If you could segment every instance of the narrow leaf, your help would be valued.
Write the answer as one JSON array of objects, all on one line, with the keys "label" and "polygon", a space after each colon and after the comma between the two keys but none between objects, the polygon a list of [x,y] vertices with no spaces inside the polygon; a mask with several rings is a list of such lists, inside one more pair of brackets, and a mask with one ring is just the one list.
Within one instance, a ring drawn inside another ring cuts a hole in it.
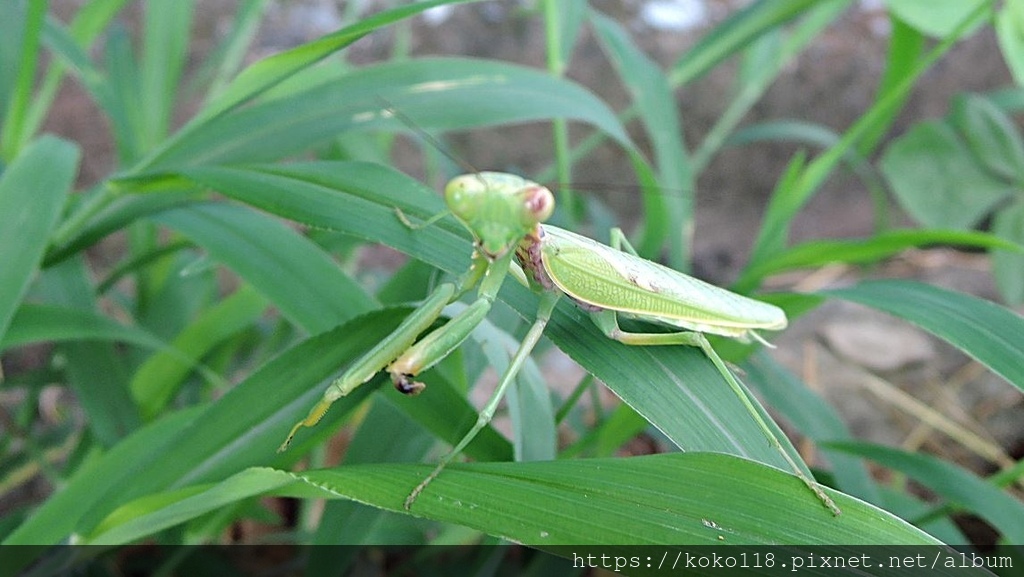
[{"label": "narrow leaf", "polygon": [[957,466],[932,456],[919,453],[911,453],[879,445],[849,442],[849,443],[828,443],[831,448],[870,459],[884,466],[902,472],[940,495],[991,522],[1002,534],[1002,539],[1009,543],[1024,543],[1024,504],[1010,495],[975,475]]},{"label": "narrow leaf", "polygon": [[865,281],[850,288],[823,291],[822,294],[856,302],[904,318],[959,348],[1020,389],[1024,390],[1024,327],[1024,319],[1011,310],[978,298],[916,282],[899,280]]},{"label": "narrow leaf", "polygon": [[172,210],[159,214],[156,219],[183,233],[245,279],[278,307],[287,318],[310,333],[321,332],[370,309],[374,303],[353,280],[344,274],[333,260],[317,246],[280,222],[239,206],[210,204]]},{"label": "narrow leaf", "polygon": [[[805,495],[806,488],[798,481],[775,470],[734,457],[712,454],[670,454],[630,458],[522,463],[482,463],[451,465],[434,481],[413,505],[412,514],[465,525],[502,538],[543,548],[564,545],[601,544],[715,545],[872,543],[881,545],[940,544],[924,533],[893,516],[847,496],[835,494],[845,514],[835,518]],[[405,496],[428,472],[429,466],[376,464],[290,474],[263,468],[246,470],[208,489],[109,529],[91,542],[113,544],[130,542],[233,501],[265,493],[304,497],[347,498],[400,513]]]},{"label": "narrow leaf", "polygon": [[44,136],[27,147],[0,175],[0,214],[4,220],[0,231],[0,305],[0,335],[4,334],[16,309],[38,269],[51,232],[56,225],[76,173],[79,151],[71,143],[49,136]]}]

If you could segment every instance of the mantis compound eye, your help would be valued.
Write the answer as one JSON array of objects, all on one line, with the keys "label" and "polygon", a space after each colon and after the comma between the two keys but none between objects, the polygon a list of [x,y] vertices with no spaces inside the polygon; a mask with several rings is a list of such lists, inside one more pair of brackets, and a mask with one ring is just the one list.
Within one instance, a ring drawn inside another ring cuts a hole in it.
[{"label": "mantis compound eye", "polygon": [[554,196],[548,188],[539,185],[535,185],[524,189],[524,204],[528,212],[528,219],[535,222],[544,222],[550,217],[554,209]]}]

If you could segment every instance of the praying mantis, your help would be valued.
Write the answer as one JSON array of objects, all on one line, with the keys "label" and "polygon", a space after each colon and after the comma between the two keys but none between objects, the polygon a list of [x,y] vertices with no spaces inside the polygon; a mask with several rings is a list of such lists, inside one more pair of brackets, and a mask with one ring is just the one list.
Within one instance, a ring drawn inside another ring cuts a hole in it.
[{"label": "praying mantis", "polygon": [[[628,345],[682,345],[700,347],[793,470],[835,516],[841,512],[830,497],[798,465],[784,449],[733,375],[706,339],[705,333],[746,341],[763,341],[756,330],[781,330],[787,326],[787,316],[779,307],[733,293],[638,256],[619,229],[612,230],[611,247],[561,228],[543,224],[552,214],[555,201],[550,189],[515,175],[495,172],[476,172],[452,178],[443,191],[448,210],[470,231],[475,241],[470,268],[455,282],[442,283],[385,339],[369,350],[328,386],[320,401],[292,429],[278,451],[284,451],[299,428],[316,426],[334,401],[345,396],[385,368],[398,391],[414,396],[426,386],[414,378],[452,353],[485,318],[514,262],[520,267],[530,288],[540,296],[536,317],[473,427],[439,462],[433,471],[409,494],[403,505],[408,511],[426,488],[492,419],[501,400],[542,335],[556,305],[563,295],[587,312],[604,336]],[[443,308],[477,287],[477,299],[443,325],[419,338],[441,316]],[[619,327],[619,317],[637,319],[677,330],[663,333],[628,333]]]}]

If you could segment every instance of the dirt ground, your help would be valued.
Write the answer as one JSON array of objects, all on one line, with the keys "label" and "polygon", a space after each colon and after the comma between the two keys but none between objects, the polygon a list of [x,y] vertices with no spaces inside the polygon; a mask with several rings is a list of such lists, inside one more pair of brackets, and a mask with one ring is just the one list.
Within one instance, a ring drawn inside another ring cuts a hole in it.
[{"label": "dirt ground", "polygon": [[[1024,408],[1020,393],[943,343],[894,319],[848,304],[830,303],[799,320],[777,340],[776,356],[830,399],[844,415],[857,437],[913,448],[923,447],[986,472],[1024,454]],[[789,65],[743,123],[780,119],[796,119],[819,123],[841,133],[870,106],[887,48],[884,15],[869,2],[861,3]],[[797,146],[765,144],[722,151],[699,178],[696,214],[695,271],[712,282],[728,284],[747,257],[768,196]],[[475,56],[544,67],[543,31],[539,18],[524,14],[521,2],[508,1],[458,7],[439,24],[418,19],[411,36],[413,54]],[[984,29],[959,45],[922,79],[891,134],[898,135],[913,122],[945,114],[951,98],[959,92],[992,90],[1011,84],[991,30]],[[984,255],[938,249],[908,253],[870,271],[838,267],[779,279],[779,285],[809,290],[848,283],[869,275],[913,278],[997,300]],[[872,232],[872,206],[866,189],[850,175],[839,175],[808,205],[794,224],[793,239],[864,236]],[[530,171],[547,165],[551,158],[550,131],[545,125],[484,130],[452,139],[457,151],[476,167]],[[254,58],[300,43],[339,26],[346,5],[324,0],[294,0],[274,4],[252,54]],[[642,1],[594,0],[591,5],[619,19],[653,59],[667,66],[714,24],[746,1],[709,0],[707,26],[683,31],[655,30],[641,21]],[[104,122],[78,90],[70,87],[63,92],[48,127],[85,145],[84,182],[94,181],[109,171],[112,163]],[[735,72],[735,63],[727,63],[677,94],[688,145],[695,146],[724,111]],[[581,36],[568,75],[591,89],[617,110],[625,107],[629,99],[591,34]],[[223,29],[235,4],[227,0],[200,0],[197,37],[192,46],[196,65]],[[575,176],[586,182],[622,183],[630,170],[618,150],[608,146],[575,168]],[[366,64],[387,57],[394,32],[384,31],[359,42],[349,50],[349,61]],[[611,194],[607,202],[624,211],[632,201]]]}]

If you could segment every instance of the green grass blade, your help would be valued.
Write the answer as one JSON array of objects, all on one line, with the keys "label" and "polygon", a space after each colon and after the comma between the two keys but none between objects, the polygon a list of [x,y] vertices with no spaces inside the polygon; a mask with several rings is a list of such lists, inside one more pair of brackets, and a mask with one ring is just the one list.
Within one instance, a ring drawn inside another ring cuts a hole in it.
[{"label": "green grass blade", "polygon": [[77,531],[89,531],[115,508],[133,498],[153,493],[221,480],[249,466],[271,464],[288,465],[303,455],[303,446],[332,434],[337,424],[376,388],[369,383],[334,404],[307,442],[300,441],[286,453],[275,452],[291,426],[307,414],[309,408],[322,394],[325,380],[393,330],[406,311],[389,310],[366,315],[353,322],[305,341],[283,353],[208,406],[188,424],[152,446],[145,457],[121,464],[120,470],[111,471],[103,487],[96,487],[89,510],[76,522]]},{"label": "green grass blade", "polygon": [[232,22],[232,28],[215,50],[212,57],[208,58],[197,75],[201,82],[204,78],[209,81],[209,87],[206,93],[206,100],[210,100],[218,96],[226,87],[241,65],[260,26],[269,0],[247,0],[239,4]]},{"label": "green grass blade", "polygon": [[[359,464],[413,462],[422,460],[434,443],[434,439],[402,412],[379,395],[345,451],[345,467]],[[322,517],[311,540],[315,544],[329,545],[338,543],[355,544],[370,544],[388,541],[378,534],[378,528],[398,515],[347,500],[332,500],[326,504]],[[339,550],[331,548],[314,548],[311,553],[310,570],[318,563],[333,566],[337,565]]]},{"label": "green grass blade", "polygon": [[[1011,305],[1018,306],[1024,302],[1024,256],[1018,252],[1012,252],[1005,250],[995,250],[992,255],[992,265],[996,284],[1004,300]],[[1007,240],[1024,245],[1024,199],[1021,199],[999,211],[994,217],[992,225],[992,232]]]},{"label": "green grass blade", "polygon": [[1013,5],[1005,5],[995,16],[995,30],[1002,55],[1017,85],[1024,83],[1024,35],[1021,31],[1020,20],[1020,11]]},{"label": "green grass blade", "polygon": [[1024,251],[1022,246],[988,233],[969,231],[930,229],[891,230],[865,239],[816,240],[790,247],[777,255],[746,269],[736,284],[741,290],[753,288],[765,277],[786,271],[804,268],[818,267],[833,263],[867,264],[876,262],[910,248],[921,248],[936,245],[948,245],[990,249],[999,248],[1019,254]]},{"label": "green grass blade", "polygon": [[[461,524],[516,542],[543,547],[591,544],[609,546],[620,544],[696,545],[813,544],[850,543],[887,545],[939,543],[896,517],[842,494],[835,495],[845,514],[836,518],[798,496],[805,488],[800,482],[773,469],[730,456],[711,454],[671,454],[623,459],[602,459],[514,464],[500,463],[453,464],[443,472],[412,507],[415,515]],[[128,543],[237,500],[265,493],[295,496],[351,499],[401,513],[404,497],[430,469],[424,465],[373,465],[290,473],[255,467],[192,495],[179,494],[178,501],[105,526],[106,533],[92,536],[92,543]]]},{"label": "green grass blade", "polygon": [[866,458],[907,475],[944,498],[980,516],[988,521],[1002,533],[1002,539],[1009,543],[1024,543],[1024,503],[968,471],[935,457],[919,453],[911,453],[879,445],[864,443],[828,443],[830,448]]},{"label": "green grass blade", "polygon": [[[86,249],[108,235],[118,231],[141,218],[172,208],[186,205],[200,197],[196,191],[178,190],[170,190],[155,194],[122,196],[116,199],[95,215],[82,228],[68,231],[63,235],[60,229],[54,236],[61,237],[54,240],[43,262],[44,267],[52,266]],[[103,194],[99,189],[89,193],[90,200],[97,194]]]},{"label": "green grass blade", "polygon": [[745,118],[783,70],[822,32],[839,18],[846,8],[846,2],[823,2],[808,10],[806,16],[796,25],[791,33],[784,37],[781,30],[767,29],[747,48],[738,80],[740,84],[732,101],[693,153],[691,158],[692,172],[699,175],[727,140],[731,144],[736,138],[729,136]]},{"label": "green grass blade", "polygon": [[[769,205],[750,260],[751,266],[783,250],[788,239],[789,228],[793,218],[818,190],[842,159],[879,125],[888,122],[893,111],[899,108],[922,74],[955,44],[955,35],[941,42],[916,64],[912,72],[906,75],[885,94],[880,96],[869,110],[848,129],[837,143],[826,152],[808,163],[797,179],[788,186],[778,188]],[[971,13],[956,29],[962,34],[974,23],[981,19],[985,12],[980,8]]]},{"label": "green grass blade", "polygon": [[7,103],[12,98],[17,76],[20,71],[18,63],[22,55],[22,48],[25,22],[23,5],[9,5],[8,18],[0,19],[0,102]]},{"label": "green grass blade", "polygon": [[[116,545],[129,543],[136,538],[170,527],[246,498],[258,496],[292,484],[295,480],[291,473],[267,468],[250,468],[235,474],[218,484],[183,488],[138,499],[114,512],[96,527],[94,534],[86,537],[86,542],[92,545]],[[317,491],[311,490],[311,494],[316,495]]]},{"label": "green grass blade", "polygon": [[[550,391],[533,359],[528,359],[517,376],[514,385],[506,395],[509,416],[514,426],[515,461],[549,460],[557,457],[557,433],[554,421],[554,410],[551,403]],[[500,329],[486,318],[473,332],[472,337],[484,352],[489,364],[499,376],[505,373],[519,343],[511,334]]]},{"label": "green grass blade", "polygon": [[938,38],[947,38],[953,35],[959,36],[969,34],[985,21],[976,21],[973,27],[963,31],[961,25],[963,21],[982,8],[987,8],[991,11],[992,3],[987,0],[963,0],[959,2],[938,4],[927,2],[903,0],[889,3],[888,7],[895,17],[923,32]]},{"label": "green grass blade", "polygon": [[155,217],[157,221],[170,226],[188,237],[245,279],[278,307],[284,316],[311,334],[321,332],[372,308],[374,303],[353,280],[343,273],[331,257],[310,241],[278,221],[242,207],[225,204],[207,204],[166,211]]},{"label": "green grass blade", "polygon": [[[425,392],[415,397],[402,395],[389,386],[385,392],[388,402],[400,409],[410,418],[436,437],[453,446],[468,432],[477,419],[478,415],[476,408],[468,402],[464,394],[436,370],[423,374],[423,381],[429,384]],[[490,460],[507,461],[513,459],[513,448],[509,441],[491,427],[486,427],[465,450],[466,455],[477,460]]]},{"label": "green grass blade", "polygon": [[122,165],[133,161],[145,153],[145,144],[143,138],[146,132],[146,120],[143,114],[140,91],[141,73],[136,62],[132,42],[127,30],[116,24],[107,35],[103,57],[106,76],[101,83],[108,85],[101,88],[111,91],[109,99],[102,100],[97,97],[97,102],[103,106],[111,121],[111,126],[118,154],[118,161]]},{"label": "green grass blade", "polygon": [[403,132],[409,128],[384,110],[387,102],[427,130],[452,130],[563,117],[588,122],[608,133],[628,150],[634,149],[621,125],[607,105],[583,87],[568,80],[557,79],[533,69],[492,61],[451,58],[430,58],[386,63],[353,71],[334,82],[326,83],[208,120],[177,138],[146,163],[145,170],[133,173],[158,172],[203,165],[272,160],[298,153],[347,131],[381,129]]},{"label": "green grass blade", "polygon": [[[901,19],[890,13],[891,32],[885,70],[876,92],[876,98],[881,98],[900,82],[906,75],[911,74],[916,63],[925,48],[924,38],[918,31],[908,25]],[[858,152],[862,155],[869,155],[891,126],[901,106],[891,108],[887,119],[881,119],[868,131],[863,135],[857,147]],[[903,99],[909,98],[909,93],[904,93]]]},{"label": "green grass blade", "polygon": [[98,495],[109,483],[123,475],[126,464],[152,459],[154,447],[161,447],[199,414],[204,408],[196,407],[168,415],[136,431],[103,455],[85,464],[76,471],[62,490],[56,493],[37,509],[27,521],[19,526],[3,541],[3,545],[47,545],[59,543],[75,531],[77,522],[96,501]]},{"label": "green grass blade", "polygon": [[855,302],[884,311],[909,321],[952,344],[980,362],[1018,388],[1024,390],[1024,325],[1024,319],[1013,311],[982,299],[916,282],[899,280],[865,281],[849,288],[824,291],[820,294]]},{"label": "green grass blade", "polygon": [[149,150],[165,139],[169,130],[182,73],[188,54],[188,44],[195,0],[178,0],[174,2],[159,0],[148,0],[144,5],[139,90],[143,122],[141,140],[144,150]]},{"label": "green grass blade", "polygon": [[13,161],[32,136],[27,130],[27,118],[35,84],[40,50],[40,38],[47,7],[47,0],[29,0],[23,14],[20,6],[7,7],[15,12],[8,16],[13,19],[24,18],[24,24],[20,36],[21,40],[20,55],[15,68],[17,75],[4,112],[2,126],[0,130],[0,158],[8,162]]},{"label": "green grass blade", "polygon": [[133,375],[130,386],[133,395],[145,420],[153,419],[162,411],[177,389],[199,361],[215,346],[239,331],[259,320],[267,306],[267,300],[250,287],[244,286],[236,292],[203,311],[175,337],[171,344],[175,352],[163,351],[148,358]]},{"label": "green grass blade", "polygon": [[56,225],[75,178],[79,156],[78,149],[70,143],[47,135],[31,144],[0,174],[0,210],[4,223],[0,230],[0,302],[0,337],[4,334],[15,311],[38,270],[50,233]]},{"label": "green grass blade", "polygon": [[[66,360],[63,372],[66,384],[75,392],[77,401],[87,416],[86,423],[96,440],[103,446],[111,446],[140,425],[141,421],[128,389],[128,371],[123,353],[116,349],[113,343],[101,341],[75,341],[58,344],[58,351]],[[40,277],[39,287],[42,298],[49,304],[77,309],[89,314],[98,314],[100,308],[95,296],[88,271],[82,258],[67,260],[56,266],[47,268]]]},{"label": "green grass blade", "polygon": [[676,103],[668,80],[659,67],[642,52],[618,24],[591,9],[590,20],[607,55],[613,63],[631,94],[653,148],[660,185],[678,193],[667,206],[666,212],[646,210],[643,234],[638,242],[640,246],[661,246],[667,239],[669,250],[669,264],[680,271],[688,272],[693,240],[693,205],[694,183],[688,156],[683,140],[682,125],[676,109]]},{"label": "green grass blade", "polygon": [[[807,386],[765,352],[757,351],[743,364],[748,380],[756,385],[757,390],[763,394],[770,405],[778,410],[803,433],[818,443],[847,440],[853,438],[838,412]],[[839,488],[847,493],[881,506],[882,500],[877,487],[862,462],[841,452],[824,449],[823,451],[831,466],[830,470]]]},{"label": "green grass blade", "polygon": [[[821,0],[761,0],[735,13],[705,36],[672,65],[669,77],[672,86],[677,87],[699,78],[723,60],[734,55],[759,36],[802,14],[815,5],[820,4]],[[850,4],[850,0],[830,0],[837,3]]]},{"label": "green grass blade", "polygon": [[225,195],[260,209],[311,227],[348,233],[364,239],[380,242],[449,272],[457,273],[469,266],[469,234],[454,219],[446,218],[429,227],[410,229],[396,216],[395,207],[413,221],[422,221],[443,211],[445,206],[436,193],[410,177],[382,165],[359,162],[315,162],[284,165],[255,165],[247,167],[198,167],[183,172],[186,176]]},{"label": "green grass blade", "polygon": [[237,76],[227,88],[198,115],[194,118],[149,159],[142,162],[137,170],[141,170],[153,164],[154,159],[163,155],[162,149],[174,146],[194,130],[207,125],[209,121],[237,107],[274,86],[379,28],[395,23],[420,13],[430,8],[442,5],[475,2],[480,0],[436,0],[416,3],[384,11],[314,41],[266,58],[250,66]]},{"label": "green grass blade", "polygon": [[152,334],[137,327],[123,325],[107,316],[91,311],[66,306],[33,304],[24,304],[15,314],[8,331],[0,340],[0,351],[35,343],[99,340],[129,343],[157,351],[166,349],[168,345]]},{"label": "green grass blade", "polygon": [[[75,51],[85,55],[85,50],[81,47],[87,47],[108,26],[110,22],[129,0],[92,0],[84,5],[75,16],[68,28],[67,37],[72,40]],[[31,104],[26,121],[26,132],[35,133],[43,123],[58,92],[67,69],[65,64],[58,62],[47,67],[46,74]],[[65,34],[62,26],[55,19],[49,18],[43,31],[43,40],[51,51],[61,56],[61,50],[54,47],[53,36]],[[78,76],[90,91],[95,94],[94,78],[86,77],[80,71]],[[87,57],[79,61],[79,64],[86,64],[85,69],[93,68]]]},{"label": "green grass blade", "polygon": [[[676,88],[700,77],[724,59],[734,55],[761,35],[794,18],[813,7],[829,12],[830,7],[820,0],[762,0],[734,13],[702,38],[695,46],[681,56],[671,68],[668,74],[670,85]],[[605,135],[594,133],[588,137],[570,153],[574,159],[586,156],[604,141]],[[620,114],[624,122],[635,118],[637,112],[634,107]],[[852,0],[829,0],[830,4],[840,5],[835,11],[852,2]],[[549,180],[551,171],[546,169],[541,180]]]}]

